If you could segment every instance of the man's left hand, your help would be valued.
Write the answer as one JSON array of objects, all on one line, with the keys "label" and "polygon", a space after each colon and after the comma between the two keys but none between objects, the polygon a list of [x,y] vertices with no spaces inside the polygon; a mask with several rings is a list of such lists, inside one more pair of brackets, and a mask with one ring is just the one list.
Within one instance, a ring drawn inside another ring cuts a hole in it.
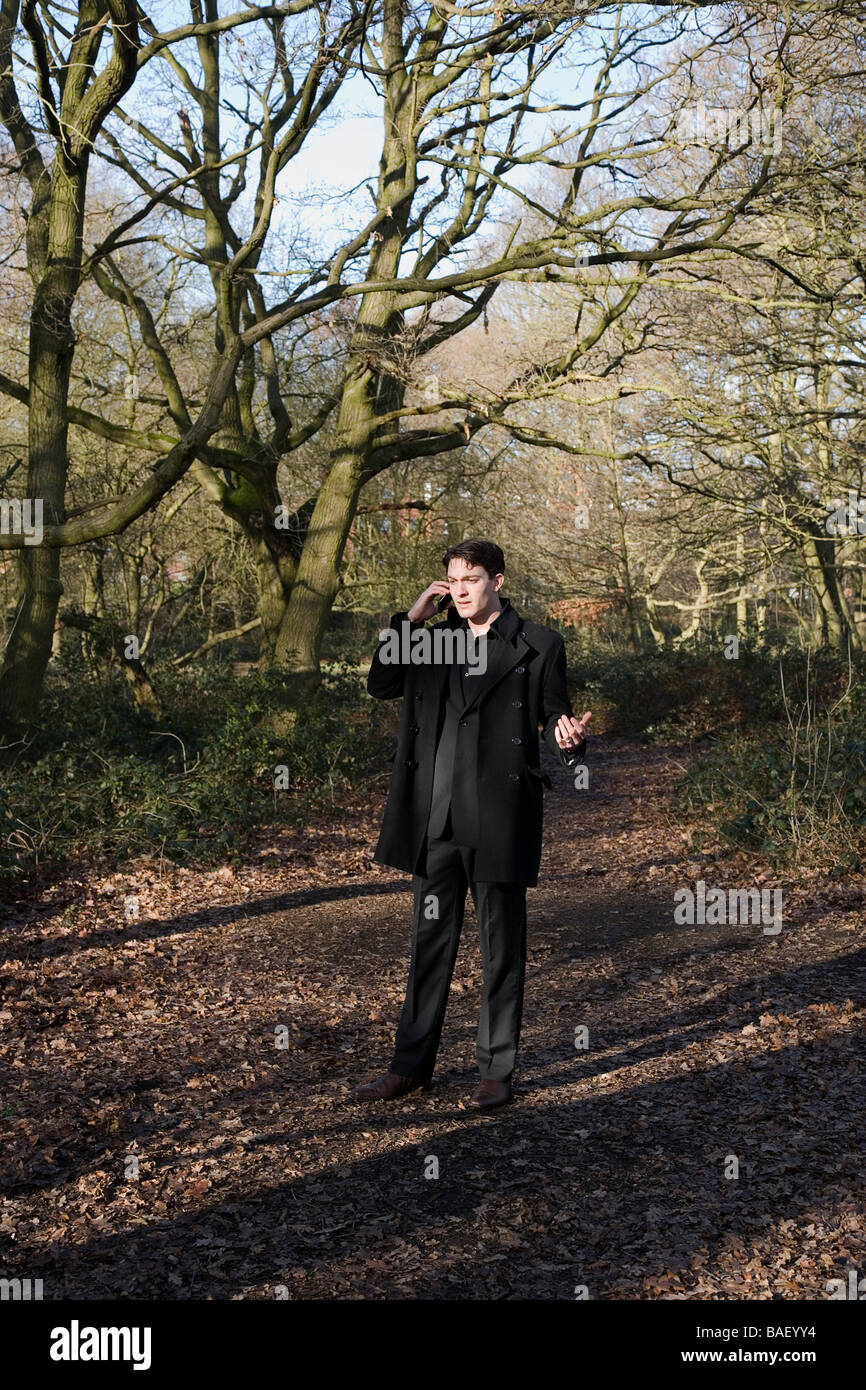
[{"label": "man's left hand", "polygon": [[559,718],[555,730],[555,735],[559,747],[567,751],[578,747],[584,740],[586,736],[586,727],[591,717],[591,711],[586,711],[579,721],[575,716],[564,715]]}]

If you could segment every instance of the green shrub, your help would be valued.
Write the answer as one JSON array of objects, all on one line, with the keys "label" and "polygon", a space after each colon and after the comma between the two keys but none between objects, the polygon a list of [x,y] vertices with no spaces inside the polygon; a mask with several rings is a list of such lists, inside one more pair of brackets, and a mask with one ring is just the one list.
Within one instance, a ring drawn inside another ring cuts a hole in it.
[{"label": "green shrub", "polygon": [[[695,647],[637,653],[627,650],[612,650],[586,640],[572,628],[564,632],[572,695],[593,710],[593,729],[618,736],[637,737],[651,743],[716,737],[741,728],[758,728],[785,718],[785,692],[794,703],[809,698],[809,691],[825,701],[833,701],[845,687],[849,671],[845,662],[829,654],[817,657],[795,650],[779,653],[742,644],[738,658],[730,661],[718,647]],[[866,675],[866,661],[859,660],[859,677]]]},{"label": "green shrub", "polygon": [[[329,669],[319,690],[305,703],[291,734],[277,737],[269,729],[268,716],[277,707],[284,682],[279,673],[237,675],[217,664],[186,671],[154,668],[152,676],[170,716],[158,723],[132,705],[123,678],[109,673],[100,684],[86,679],[73,662],[52,670],[44,693],[39,740],[14,767],[0,770],[0,879],[19,876],[31,863],[87,851],[117,860],[136,853],[158,851],[175,862],[241,854],[249,831],[270,823],[299,824],[317,810],[337,805],[347,789],[380,772],[390,746],[391,711],[367,696],[360,672]],[[287,790],[274,789],[274,770],[279,765],[287,767]]]},{"label": "green shrub", "polygon": [[829,704],[813,689],[804,701],[795,704],[777,682],[786,718],[759,737],[752,731],[731,733],[713,745],[707,755],[697,758],[680,783],[675,796],[675,812],[683,822],[712,813],[715,826],[729,843],[758,852],[771,860],[820,863],[841,873],[862,871],[866,857],[866,703],[862,681],[853,683],[847,692]]}]

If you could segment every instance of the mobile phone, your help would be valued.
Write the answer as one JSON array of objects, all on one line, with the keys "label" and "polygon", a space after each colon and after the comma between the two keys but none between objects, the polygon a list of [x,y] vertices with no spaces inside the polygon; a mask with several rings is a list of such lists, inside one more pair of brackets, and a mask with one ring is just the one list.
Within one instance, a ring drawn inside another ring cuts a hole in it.
[{"label": "mobile phone", "polygon": [[441,613],[448,607],[450,606],[452,601],[450,594],[443,595],[436,605],[436,612]]}]

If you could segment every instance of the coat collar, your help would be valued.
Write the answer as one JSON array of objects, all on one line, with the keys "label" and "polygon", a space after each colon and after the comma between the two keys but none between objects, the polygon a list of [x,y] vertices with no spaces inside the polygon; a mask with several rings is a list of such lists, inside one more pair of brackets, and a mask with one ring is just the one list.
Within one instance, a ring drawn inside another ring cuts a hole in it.
[{"label": "coat collar", "polygon": [[[502,610],[497,618],[493,622],[488,630],[488,634],[493,634],[511,641],[521,630],[523,626],[523,619],[516,611],[507,597],[500,595]],[[452,628],[461,627],[468,630],[468,620],[460,616],[455,608],[449,607],[446,617],[447,624]]]},{"label": "coat collar", "polygon": [[[523,629],[523,620],[507,598],[501,597],[502,611],[493,623],[488,632],[496,631],[496,639],[487,647],[487,664],[485,673],[470,678],[464,690],[465,700],[463,714],[474,707],[478,701],[489,693],[517,664],[529,650]],[[467,620],[459,616],[455,610],[449,608],[447,618],[448,626],[469,628]],[[440,677],[444,689],[449,667],[443,665],[440,669]]]}]

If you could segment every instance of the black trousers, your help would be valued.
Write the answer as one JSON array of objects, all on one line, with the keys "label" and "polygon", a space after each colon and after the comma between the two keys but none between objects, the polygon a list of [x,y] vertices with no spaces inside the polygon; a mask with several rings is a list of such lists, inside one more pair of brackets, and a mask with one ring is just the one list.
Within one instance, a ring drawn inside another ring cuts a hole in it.
[{"label": "black trousers", "polygon": [[[474,880],[474,849],[457,844],[453,838],[427,838],[425,875],[413,877],[414,909],[410,967],[406,995],[398,1026],[391,1071],[429,1081],[433,1073],[463,921],[467,885],[471,891],[477,915],[483,968],[483,994],[477,1037],[477,1063],[482,1078],[509,1081],[514,1070],[522,1016],[526,954],[526,886]],[[442,835],[453,834],[449,817]]]}]

